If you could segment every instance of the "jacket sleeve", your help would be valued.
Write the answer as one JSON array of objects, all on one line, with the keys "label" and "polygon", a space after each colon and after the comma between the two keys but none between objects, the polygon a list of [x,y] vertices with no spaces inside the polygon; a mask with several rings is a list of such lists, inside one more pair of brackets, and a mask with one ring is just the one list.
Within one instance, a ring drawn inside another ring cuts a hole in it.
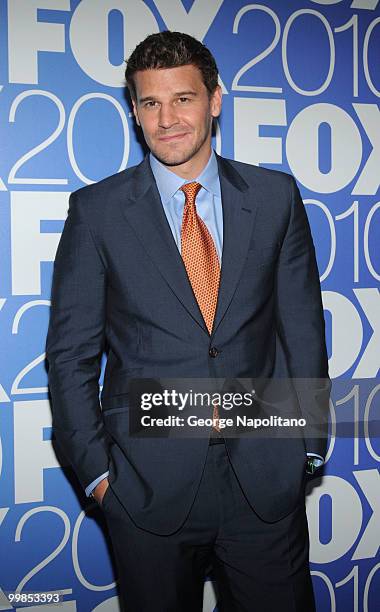
[{"label": "jacket sleeve", "polygon": [[279,257],[276,282],[276,307],[278,332],[285,352],[290,377],[297,396],[302,416],[306,421],[304,432],[305,443],[307,452],[325,457],[328,427],[329,400],[331,384],[328,373],[328,361],[325,336],[325,325],[319,277],[312,237],[305,209],[295,180],[290,176],[290,209],[288,225]]},{"label": "jacket sleeve", "polygon": [[105,335],[106,297],[106,269],[95,244],[93,236],[85,217],[85,202],[76,192],[70,196],[68,214],[57,250],[54,266],[51,296],[51,309],[46,344],[46,354],[48,365],[48,380],[51,398],[53,434],[61,450],[73,468],[83,488],[108,469],[108,445],[110,441],[103,426],[99,396],[99,380]]}]

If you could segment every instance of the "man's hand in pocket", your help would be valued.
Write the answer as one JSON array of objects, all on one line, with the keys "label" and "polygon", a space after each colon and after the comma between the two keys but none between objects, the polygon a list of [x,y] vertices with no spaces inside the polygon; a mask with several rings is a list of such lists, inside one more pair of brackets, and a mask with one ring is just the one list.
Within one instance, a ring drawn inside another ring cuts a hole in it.
[{"label": "man's hand in pocket", "polygon": [[100,506],[102,505],[102,501],[106,491],[109,485],[108,480],[108,478],[105,478],[101,481],[100,481],[93,491],[93,495],[95,499]]}]

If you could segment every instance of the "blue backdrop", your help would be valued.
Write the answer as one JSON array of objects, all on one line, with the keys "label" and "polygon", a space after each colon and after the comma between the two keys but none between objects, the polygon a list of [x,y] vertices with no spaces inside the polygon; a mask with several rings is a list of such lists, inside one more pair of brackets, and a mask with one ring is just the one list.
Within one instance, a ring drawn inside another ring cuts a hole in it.
[{"label": "blue backdrop", "polygon": [[[147,34],[167,28],[188,32],[206,43],[217,59],[224,92],[222,113],[213,145],[224,156],[293,173],[297,180],[307,208],[316,247],[323,292],[331,372],[334,382],[331,441],[324,475],[313,480],[307,502],[313,579],[319,611],[376,612],[380,598],[380,440],[375,421],[379,421],[380,314],[379,191],[380,175],[380,0],[265,0],[257,4],[229,0],[0,0],[0,99],[1,117],[0,206],[0,330],[1,336],[0,419],[0,610],[11,609],[3,593],[21,588],[27,591],[61,590],[64,594],[64,610],[118,610],[112,561],[102,513],[82,492],[73,473],[55,453],[51,441],[51,418],[43,353],[48,323],[52,265],[67,211],[69,192],[139,162],[143,155],[123,87],[123,60]],[[204,611],[211,612],[216,604],[211,581],[205,583]],[[347,421],[343,436],[335,419]]]}]

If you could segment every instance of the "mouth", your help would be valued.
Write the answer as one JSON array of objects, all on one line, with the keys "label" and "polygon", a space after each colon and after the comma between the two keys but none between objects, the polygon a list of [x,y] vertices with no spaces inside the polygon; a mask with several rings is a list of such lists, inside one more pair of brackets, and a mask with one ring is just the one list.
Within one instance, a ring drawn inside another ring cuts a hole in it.
[{"label": "mouth", "polygon": [[175,134],[166,136],[158,137],[158,140],[162,142],[172,142],[178,141],[184,138],[189,133],[183,133],[179,134]]}]

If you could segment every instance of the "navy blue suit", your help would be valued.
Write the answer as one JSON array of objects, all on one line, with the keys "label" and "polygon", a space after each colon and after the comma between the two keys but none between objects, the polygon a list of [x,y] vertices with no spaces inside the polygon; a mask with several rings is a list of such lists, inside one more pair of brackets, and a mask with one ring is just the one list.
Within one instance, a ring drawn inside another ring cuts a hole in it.
[{"label": "navy blue suit", "polygon": [[[141,164],[72,193],[68,214],[55,259],[52,292],[52,307],[46,346],[54,435],[84,488],[108,468],[110,486],[105,495],[114,494],[135,525],[154,534],[171,535],[183,525],[197,493],[209,448],[207,439],[137,439],[128,436],[128,379],[137,377],[264,378],[287,375],[299,379],[319,379],[326,382],[316,389],[299,390],[299,412],[310,421],[328,413],[329,385],[322,304],[314,248],[305,210],[295,181],[290,175],[217,157],[222,196],[224,234],[220,289],[213,330],[210,337],[187,277],[183,262],[168,225],[147,156]],[[324,456],[326,449],[325,431],[317,438],[306,429],[304,438],[270,440],[264,438],[226,439],[226,449],[238,481],[250,505],[262,520],[274,523],[293,512],[304,492],[306,451]],[[103,389],[99,400],[100,357],[105,349],[108,353]]]}]

